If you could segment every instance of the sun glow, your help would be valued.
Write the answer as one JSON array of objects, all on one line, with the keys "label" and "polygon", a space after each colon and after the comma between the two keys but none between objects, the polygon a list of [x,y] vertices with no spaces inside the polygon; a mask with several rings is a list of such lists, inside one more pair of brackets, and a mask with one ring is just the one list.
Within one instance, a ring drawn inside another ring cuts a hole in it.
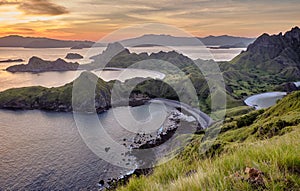
[{"label": "sun glow", "polygon": [[264,6],[269,3],[268,0],[254,1],[220,1],[217,3],[213,1],[200,0],[196,1],[188,1],[188,3],[179,2],[175,4],[170,0],[164,0],[165,3],[158,3],[154,1],[133,1],[123,2],[118,0],[111,2],[101,2],[93,0],[86,1],[80,0],[67,1],[55,0],[0,0],[0,36],[12,34],[17,34],[27,36],[44,36],[53,38],[72,39],[97,40],[103,36],[121,28],[138,24],[155,23],[162,23],[178,27],[200,37],[211,35],[229,35],[255,37],[259,35],[263,32],[271,33],[275,33],[286,30],[299,24],[300,15],[297,7],[300,7],[300,1],[292,3],[294,4],[283,1],[274,2],[273,6]]}]

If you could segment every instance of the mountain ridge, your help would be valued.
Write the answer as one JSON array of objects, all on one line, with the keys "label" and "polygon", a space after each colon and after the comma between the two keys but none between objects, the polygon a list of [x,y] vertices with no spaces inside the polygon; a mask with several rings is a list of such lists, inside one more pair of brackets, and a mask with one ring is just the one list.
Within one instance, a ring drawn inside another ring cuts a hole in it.
[{"label": "mountain ridge", "polygon": [[239,68],[248,70],[252,69],[262,71],[270,74],[274,74],[279,75],[290,80],[299,80],[300,72],[300,30],[297,26],[288,31],[284,34],[280,33],[276,35],[270,35],[266,33],[263,34],[259,37],[251,44],[248,46],[247,50],[243,52],[232,60],[231,62]]},{"label": "mountain ridge", "polygon": [[[121,40],[119,42],[126,46],[130,46],[146,44],[151,45],[158,45],[162,43],[167,46],[176,46],[187,45],[196,46],[201,45],[202,42],[205,45],[218,45],[222,46],[227,45],[231,45],[239,43],[243,43],[247,45],[252,42],[253,42],[255,38],[241,37],[225,35],[215,36],[211,35],[206,37],[180,37],[164,34],[157,35],[151,34],[145,34],[145,35],[133,38]],[[44,37],[31,37],[16,35],[10,35],[6,36],[0,37],[0,47],[12,47],[35,48],[75,48],[73,49],[89,48],[93,46],[106,46],[106,43],[98,43],[93,41],[85,40],[63,40]],[[201,40],[201,44],[199,41],[196,40]],[[142,41],[139,40],[142,39]]]}]

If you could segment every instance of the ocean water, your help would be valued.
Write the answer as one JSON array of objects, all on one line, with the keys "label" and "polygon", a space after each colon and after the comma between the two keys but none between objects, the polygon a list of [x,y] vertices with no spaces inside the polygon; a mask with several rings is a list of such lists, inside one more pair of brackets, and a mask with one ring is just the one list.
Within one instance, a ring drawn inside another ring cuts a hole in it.
[{"label": "ocean water", "polygon": [[[73,117],[72,113],[45,112],[43,111],[18,111],[0,110],[0,190],[78,190],[82,189],[87,190],[97,190],[99,180],[111,177],[117,177],[130,171],[129,169],[114,166],[100,158],[88,148],[80,136]],[[128,109],[137,121],[144,121],[148,119],[150,115],[149,104],[137,107],[131,107],[127,108],[123,107],[114,108],[102,114],[98,115],[100,122],[113,139],[121,145],[123,137],[130,137],[131,133],[125,129],[119,122],[120,119],[128,116]],[[161,106],[152,105],[152,110],[156,107],[161,108]],[[115,113],[119,114],[116,117]],[[161,128],[158,125],[157,129]]]},{"label": "ocean water", "polygon": [[[85,58],[77,60],[67,60],[69,61],[82,63],[88,63],[91,61],[88,57],[101,53],[106,47],[98,47],[86,49],[78,49],[80,50],[74,49],[72,50],[68,48],[47,48],[43,49],[25,48],[4,47],[0,47],[0,60],[13,59],[22,59],[26,62],[33,56],[37,56],[44,59],[49,60],[54,60],[58,58],[64,58],[69,53],[76,53],[81,54]],[[151,47],[127,47],[131,52],[140,53],[144,52],[151,53],[156,53],[160,51],[170,51],[174,50],[184,54],[189,57],[193,59],[213,59],[216,61],[228,61],[232,59],[236,56],[242,51],[246,49],[244,48],[220,49],[210,49],[203,46],[190,46],[168,47],[155,46]]]}]

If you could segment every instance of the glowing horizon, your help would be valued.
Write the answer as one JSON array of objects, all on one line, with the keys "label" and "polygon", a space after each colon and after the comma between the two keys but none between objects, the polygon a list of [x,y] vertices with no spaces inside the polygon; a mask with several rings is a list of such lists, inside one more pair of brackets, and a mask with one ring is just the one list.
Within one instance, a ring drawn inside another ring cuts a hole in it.
[{"label": "glowing horizon", "polygon": [[[185,1],[177,0],[173,1],[169,0],[164,0],[158,3],[154,2],[133,0],[129,0],[125,2],[118,0],[107,2],[101,2],[94,0],[76,0],[64,2],[57,0],[0,0],[0,23],[1,29],[0,36],[15,35],[38,37],[45,37],[66,40],[88,40],[97,41],[104,36],[116,30],[121,28],[138,24],[151,23],[160,23],[172,25],[184,30],[197,37],[226,35],[249,37],[257,37],[263,33],[276,34],[289,30],[293,27],[299,25],[300,16],[298,9],[300,2],[295,0],[282,1],[276,0],[249,1],[237,0],[226,0],[222,1],[216,0],[211,1],[207,0],[201,0],[195,1],[189,0]],[[119,38],[127,38],[133,35],[129,34]],[[177,36],[171,32],[170,30],[171,35]]]}]

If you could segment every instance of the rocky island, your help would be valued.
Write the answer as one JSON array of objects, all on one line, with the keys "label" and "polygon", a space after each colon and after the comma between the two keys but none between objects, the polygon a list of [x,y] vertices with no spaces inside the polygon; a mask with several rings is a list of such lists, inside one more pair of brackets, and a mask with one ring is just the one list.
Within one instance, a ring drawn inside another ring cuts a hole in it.
[{"label": "rocky island", "polygon": [[65,58],[68,59],[80,59],[85,58],[83,56],[77,53],[68,53]]},{"label": "rocky island", "polygon": [[28,63],[29,64],[23,64],[11,66],[6,69],[7,71],[12,72],[37,72],[58,71],[64,71],[77,70],[77,69],[79,65],[78,63],[67,62],[60,58],[54,61],[50,61],[44,60],[40,58],[33,56],[35,57],[31,57]]}]

